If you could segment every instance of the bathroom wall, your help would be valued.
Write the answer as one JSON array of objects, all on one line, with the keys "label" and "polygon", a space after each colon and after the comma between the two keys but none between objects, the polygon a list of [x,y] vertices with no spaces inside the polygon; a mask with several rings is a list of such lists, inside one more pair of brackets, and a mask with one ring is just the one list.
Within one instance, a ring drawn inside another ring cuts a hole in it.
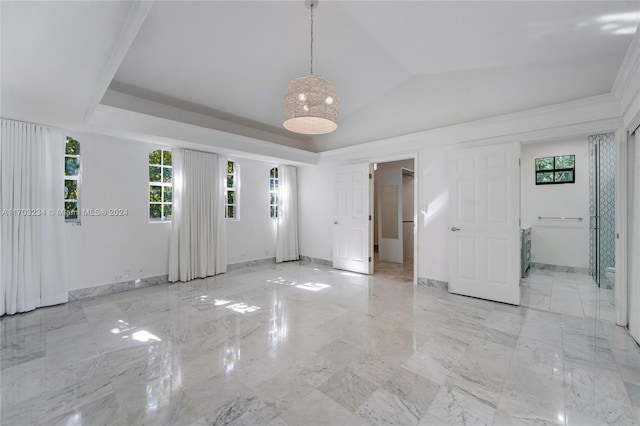
[{"label": "bathroom wall", "polygon": [[[522,227],[531,226],[532,245],[531,250],[531,262],[585,268],[589,266],[589,181],[588,142],[587,137],[577,137],[558,141],[524,144],[521,151],[521,211]],[[535,185],[535,158],[568,154],[575,154],[575,183],[552,185]],[[571,220],[562,221],[554,220],[539,220],[539,216],[546,217],[582,217],[583,221]]]}]

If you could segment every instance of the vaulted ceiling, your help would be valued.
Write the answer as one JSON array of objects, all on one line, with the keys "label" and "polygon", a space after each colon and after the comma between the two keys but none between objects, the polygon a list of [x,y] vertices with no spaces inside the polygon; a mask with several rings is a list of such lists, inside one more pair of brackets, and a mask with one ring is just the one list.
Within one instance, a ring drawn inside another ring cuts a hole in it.
[{"label": "vaulted ceiling", "polygon": [[338,88],[341,104],[338,130],[328,135],[305,137],[285,131],[281,125],[282,96],[289,80],[309,72],[309,11],[301,1],[157,1],[149,8],[111,75],[107,75],[109,90],[104,94],[105,69],[123,43],[122,33],[131,17],[133,2],[2,2],[2,116],[58,124],[87,122],[96,94],[103,104],[195,123],[203,116],[216,119],[205,125],[241,135],[260,135],[264,140],[317,152],[593,96],[609,93],[640,20],[640,1],[336,1],[322,0],[315,13],[314,73],[329,78]]}]

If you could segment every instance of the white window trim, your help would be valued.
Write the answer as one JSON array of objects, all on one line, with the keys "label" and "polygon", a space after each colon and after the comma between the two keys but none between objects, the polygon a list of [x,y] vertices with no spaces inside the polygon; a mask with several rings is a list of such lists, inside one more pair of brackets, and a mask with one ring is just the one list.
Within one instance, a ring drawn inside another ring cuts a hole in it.
[{"label": "white window trim", "polygon": [[[147,154],[147,175],[151,166],[156,166],[161,168],[161,182],[152,182],[148,179],[147,191],[148,207],[147,212],[149,223],[171,223],[173,216],[173,165],[164,165],[164,152],[168,151],[172,152],[172,163],[173,161],[173,154],[172,149],[158,148],[149,152],[149,154],[160,149],[161,153],[160,156],[161,160],[161,164],[150,164],[149,159]],[[151,186],[161,186],[161,200],[163,199],[165,187],[171,187],[172,197],[171,202],[152,202],[149,198]],[[150,205],[161,205],[161,218],[151,218],[150,213]],[[163,179],[164,174],[163,171],[166,168],[170,168],[172,172],[172,178],[171,182],[164,182]],[[164,205],[168,205],[167,204],[172,206],[172,218],[164,218]]]},{"label": "white window trim", "polygon": [[[279,176],[274,178],[271,177],[271,172],[274,168],[278,174],[278,167],[274,165],[269,171],[269,217],[274,220],[278,218],[277,203],[278,198],[278,194]],[[271,204],[271,194],[275,194],[275,198],[276,204]],[[275,207],[277,209],[275,210],[276,214],[275,216],[271,216],[271,207]],[[271,189],[271,185],[272,181],[276,181],[275,189]]]},{"label": "white window trim", "polygon": [[[65,163],[65,171],[66,169],[66,158],[78,158],[78,164],[79,174],[71,176],[64,175],[63,184],[64,186],[64,181],[69,180],[75,180],[76,182],[78,196],[76,200],[75,200],[77,212],[77,217],[74,219],[67,219],[65,213],[64,218],[65,223],[73,226],[77,226],[81,225],[81,192],[82,194],[81,185],[81,177],[83,169],[82,162],[82,144],[76,136],[68,134],[65,137],[65,151],[64,155]],[[76,155],[70,155],[66,154],[66,149],[67,137],[77,141],[80,148],[80,154]],[[63,206],[66,212],[66,203],[75,201],[64,198],[63,201]]]},{"label": "white window trim", "polygon": [[[232,159],[228,159],[228,162],[234,162],[234,186],[231,188],[227,187],[227,179],[229,175],[227,172],[225,175],[225,205],[224,207],[225,219],[231,221],[240,221],[240,196],[239,198],[240,190],[240,168],[239,164],[236,160]],[[227,217],[228,207],[231,205],[235,206],[235,217]],[[235,204],[228,204],[228,191],[234,191],[234,198]]]}]

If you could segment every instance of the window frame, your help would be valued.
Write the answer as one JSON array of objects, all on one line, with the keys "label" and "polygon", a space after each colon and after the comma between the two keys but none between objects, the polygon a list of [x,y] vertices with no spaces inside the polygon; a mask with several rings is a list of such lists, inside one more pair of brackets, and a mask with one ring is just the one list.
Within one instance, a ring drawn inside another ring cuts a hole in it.
[{"label": "window frame", "polygon": [[[534,161],[534,167],[535,173],[534,177],[536,185],[547,185],[570,184],[574,184],[576,179],[575,166],[575,154],[568,154],[564,155],[556,155],[536,158]],[[556,167],[556,162],[558,157],[573,157],[573,167],[565,168],[560,168]],[[537,166],[538,160],[543,159],[553,159],[553,169],[546,169],[538,170]],[[570,180],[556,181],[556,173],[561,173],[564,172],[572,172],[572,179]],[[548,182],[538,182],[538,175],[547,173],[551,173],[552,181]]]},{"label": "window frame", "polygon": [[[66,181],[76,181],[76,192],[77,194],[75,199],[70,199],[63,195],[64,217],[64,222],[73,225],[81,225],[80,203],[82,164],[82,153],[81,144],[77,138],[68,134],[65,141],[64,164],[64,169],[63,194],[66,189]],[[77,174],[73,175],[66,175],[66,163],[68,158],[72,158],[77,159]],[[72,141],[75,141],[78,145],[78,154],[67,154],[67,144]],[[67,203],[75,203],[76,213],[76,217],[67,217],[68,212]]]},{"label": "window frame", "polygon": [[[278,197],[279,177],[278,173],[279,169],[276,165],[275,167],[271,168],[269,174],[269,215],[271,219],[278,219]],[[274,169],[275,171],[275,177],[274,174]]]},{"label": "window frame", "polygon": [[[224,199],[225,201],[224,212],[226,220],[240,220],[239,207],[239,190],[240,186],[239,177],[240,175],[238,162],[229,158],[227,161],[227,168],[225,176],[225,190]],[[229,192],[233,192],[234,203],[230,204],[229,201]],[[234,215],[229,217],[229,207],[233,207]],[[229,177],[233,176],[233,186],[229,187]],[[233,172],[229,174],[229,166],[233,164],[232,168]]]},{"label": "window frame", "polygon": [[[172,149],[158,148],[149,152],[147,158],[147,169],[149,176],[151,171],[151,167],[160,167],[160,181],[158,182],[151,181],[150,175],[148,179],[148,219],[150,223],[171,223],[173,218],[173,153]],[[151,189],[153,186],[160,187],[160,201],[159,202],[151,200]],[[156,218],[151,216],[151,205],[160,205],[160,217]],[[160,164],[152,164],[150,157],[155,151],[160,151]],[[164,172],[165,168],[171,170],[171,179],[168,183],[164,181]],[[171,201],[165,201],[165,188],[171,188]],[[171,165],[164,164],[165,160],[165,152],[171,152]],[[171,217],[165,217],[165,206],[171,206]]]}]

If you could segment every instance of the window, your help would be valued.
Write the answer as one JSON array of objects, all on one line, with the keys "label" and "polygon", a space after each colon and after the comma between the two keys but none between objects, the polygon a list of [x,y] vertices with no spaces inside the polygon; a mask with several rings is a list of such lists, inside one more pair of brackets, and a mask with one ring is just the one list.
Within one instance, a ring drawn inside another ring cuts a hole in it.
[{"label": "window", "polygon": [[277,205],[278,197],[278,169],[279,168],[275,167],[270,170],[269,189],[270,187],[270,218],[278,218],[278,209]]},{"label": "window", "polygon": [[575,183],[575,155],[563,155],[559,156],[538,158],[535,161],[536,185],[551,184]]},{"label": "window", "polygon": [[65,162],[64,198],[65,216],[65,221],[72,223],[79,223],[78,207],[79,199],[80,162],[80,145],[78,141],[70,137],[66,137]]},{"label": "window", "polygon": [[227,168],[225,207],[225,217],[229,219],[238,219],[238,165],[233,161],[228,161]]},{"label": "window", "polygon": [[155,150],[149,154],[149,218],[153,221],[166,221],[171,220],[172,216],[172,151],[168,150]]}]

